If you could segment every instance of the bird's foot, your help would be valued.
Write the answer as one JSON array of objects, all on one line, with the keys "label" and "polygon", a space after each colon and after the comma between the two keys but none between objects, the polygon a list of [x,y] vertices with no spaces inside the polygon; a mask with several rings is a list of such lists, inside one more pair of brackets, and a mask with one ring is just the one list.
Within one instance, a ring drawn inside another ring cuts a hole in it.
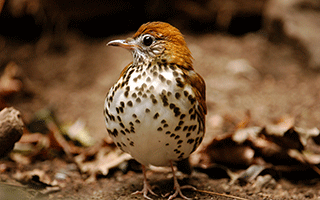
[{"label": "bird's foot", "polygon": [[142,190],[141,191],[137,191],[131,194],[135,195],[138,194],[142,194],[144,198],[151,200],[153,199],[149,197],[148,198],[147,194],[150,193],[153,195],[158,196],[157,194],[152,191],[151,187],[148,183],[144,183],[144,186]]},{"label": "bird's foot", "polygon": [[144,165],[142,165],[142,167],[144,178],[143,185],[144,185],[142,190],[141,191],[137,191],[131,194],[143,194],[143,197],[147,199],[151,200],[153,199],[147,196],[148,192],[152,194],[153,195],[158,196],[157,194],[152,191],[151,187],[148,183],[146,175],[146,169]]},{"label": "bird's foot", "polygon": [[196,188],[190,185],[180,186],[178,183],[176,186],[176,183],[174,187],[175,191],[174,194],[170,195],[170,193],[168,193],[162,197],[166,197],[169,196],[168,200],[171,200],[175,198],[179,195],[184,199],[188,200],[192,200],[192,198],[189,198],[184,195],[183,194],[181,190],[184,189],[188,189],[197,190]]}]

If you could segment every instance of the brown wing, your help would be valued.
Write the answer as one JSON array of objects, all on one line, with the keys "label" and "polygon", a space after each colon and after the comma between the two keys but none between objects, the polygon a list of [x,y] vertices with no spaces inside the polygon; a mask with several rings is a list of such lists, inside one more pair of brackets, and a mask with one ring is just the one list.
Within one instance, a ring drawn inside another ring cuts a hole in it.
[{"label": "brown wing", "polygon": [[197,73],[193,70],[183,70],[187,81],[192,87],[197,99],[199,103],[199,115],[204,127],[205,127],[205,115],[207,114],[206,99],[206,87],[204,79]]}]

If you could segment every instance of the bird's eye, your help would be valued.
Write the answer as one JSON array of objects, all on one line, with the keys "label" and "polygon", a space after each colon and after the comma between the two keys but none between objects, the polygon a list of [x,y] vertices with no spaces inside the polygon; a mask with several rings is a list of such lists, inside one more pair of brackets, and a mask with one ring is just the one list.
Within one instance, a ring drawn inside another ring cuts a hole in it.
[{"label": "bird's eye", "polygon": [[150,36],[145,36],[143,39],[143,44],[146,46],[150,46],[153,42],[153,38]]}]

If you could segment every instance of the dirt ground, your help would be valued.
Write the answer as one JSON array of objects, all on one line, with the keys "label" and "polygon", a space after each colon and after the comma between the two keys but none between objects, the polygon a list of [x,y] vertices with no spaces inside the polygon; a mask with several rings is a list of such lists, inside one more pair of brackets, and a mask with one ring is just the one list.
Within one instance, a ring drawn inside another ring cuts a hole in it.
[{"label": "dirt ground", "polygon": [[[221,33],[195,34],[185,33],[185,38],[194,58],[194,67],[205,79],[207,86],[207,103],[208,107],[207,124],[207,136],[222,134],[221,130],[213,129],[212,119],[218,116],[229,116],[236,121],[242,119],[249,109],[252,117],[251,124],[261,126],[271,123],[275,119],[288,115],[294,117],[296,126],[307,128],[319,127],[320,115],[320,76],[318,72],[307,69],[292,47],[285,44],[276,44],[269,42],[263,31],[239,36],[233,36]],[[0,60],[2,65],[11,60],[15,61],[21,68],[23,72],[25,93],[19,94],[10,99],[7,103],[21,111],[26,121],[32,117],[34,113],[40,109],[51,106],[56,109],[56,114],[61,122],[68,123],[80,119],[84,120],[91,135],[98,141],[106,136],[104,121],[102,113],[104,98],[108,90],[117,79],[120,72],[132,59],[131,54],[121,48],[106,47],[106,43],[112,39],[128,37],[130,35],[119,35],[102,39],[91,39],[71,31],[58,42],[54,41],[50,34],[44,35],[37,41],[28,43],[19,42],[5,38],[0,39]],[[21,195],[29,199],[117,199],[121,200],[132,199],[143,199],[141,195],[130,195],[135,191],[142,188],[143,173],[130,171],[125,174],[118,170],[110,172],[107,176],[98,177],[96,182],[88,184],[72,163],[68,163],[61,158],[51,160],[37,161],[30,166],[18,166],[10,160],[1,160],[10,166],[10,170],[5,173],[0,174],[0,191],[12,191],[15,195],[10,199],[21,199]],[[229,178],[216,178],[210,177],[205,173],[194,171],[190,177],[179,176],[181,184],[191,184],[201,190],[211,191],[249,199],[320,199],[320,187],[319,176],[313,179],[303,180],[289,180],[281,178],[258,191],[253,189],[253,184],[241,185],[237,183],[228,186]],[[49,175],[53,178],[57,172],[66,172],[65,186],[59,191],[46,194],[40,193],[34,186],[26,185],[18,185],[12,177],[16,170],[37,169],[49,169]],[[154,191],[158,194],[165,194],[173,189],[172,175],[168,172],[163,173],[149,171],[148,175],[151,185],[155,186]],[[194,199],[231,199],[224,197],[186,190],[185,195]],[[165,198],[151,196],[156,200]],[[29,91],[33,95],[26,95]]]}]

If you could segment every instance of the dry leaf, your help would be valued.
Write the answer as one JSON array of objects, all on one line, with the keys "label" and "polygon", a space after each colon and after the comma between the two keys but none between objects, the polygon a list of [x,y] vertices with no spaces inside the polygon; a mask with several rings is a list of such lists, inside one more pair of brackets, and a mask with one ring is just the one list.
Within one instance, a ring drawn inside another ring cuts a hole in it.
[{"label": "dry leaf", "polygon": [[[110,150],[110,147],[107,146],[103,147],[100,146],[99,150],[97,152],[91,151],[91,153],[87,153],[85,152],[79,155],[74,158],[75,162],[78,166],[82,174],[83,173],[88,174],[90,177],[88,181],[90,182],[95,180],[96,175],[100,174],[105,175],[109,174],[109,170],[118,166],[125,161],[132,159],[132,157],[128,154],[124,153],[120,150],[118,149],[114,149]],[[90,160],[88,156],[89,155],[90,155],[94,157],[95,158],[90,157]],[[94,154],[92,155],[92,153],[96,153]]]}]

